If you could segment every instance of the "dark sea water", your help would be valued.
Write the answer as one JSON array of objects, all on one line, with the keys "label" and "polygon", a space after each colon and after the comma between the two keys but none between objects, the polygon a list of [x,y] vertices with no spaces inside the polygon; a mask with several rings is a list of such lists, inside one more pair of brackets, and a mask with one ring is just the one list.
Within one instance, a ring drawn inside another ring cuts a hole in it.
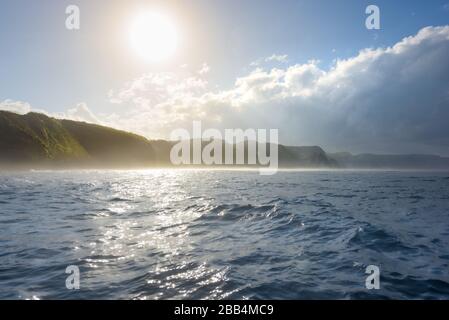
[{"label": "dark sea water", "polygon": [[[0,299],[269,299],[371,299],[382,298],[405,299],[449,299],[449,173],[425,172],[313,171],[281,172],[273,176],[260,176],[257,172],[225,171],[154,170],[150,171],[96,171],[0,173]],[[380,290],[365,289],[365,269],[369,264],[380,267]],[[81,271],[80,290],[68,290],[65,284],[68,265],[77,265]]]}]

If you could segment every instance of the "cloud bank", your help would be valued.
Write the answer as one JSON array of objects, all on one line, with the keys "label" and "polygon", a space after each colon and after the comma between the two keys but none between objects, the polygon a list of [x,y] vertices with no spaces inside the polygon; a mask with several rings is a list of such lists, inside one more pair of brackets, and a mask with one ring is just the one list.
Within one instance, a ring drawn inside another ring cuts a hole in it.
[{"label": "cloud bank", "polygon": [[[190,128],[192,120],[201,120],[211,127],[224,128],[246,127],[261,128],[279,128],[281,141],[291,144],[314,144],[337,150],[388,152],[428,152],[449,154],[449,75],[449,26],[424,28],[415,35],[405,38],[391,47],[363,49],[357,56],[342,60],[337,60],[332,68],[326,70],[320,67],[319,61],[312,60],[307,63],[266,70],[260,67],[237,79],[233,87],[227,90],[211,90],[208,83],[198,75],[182,77],[172,74],[148,74],[129,82],[121,89],[110,93],[111,102],[129,105],[129,110],[118,125],[152,137],[167,137],[174,128]],[[117,116],[109,118],[110,123],[114,123]]]}]

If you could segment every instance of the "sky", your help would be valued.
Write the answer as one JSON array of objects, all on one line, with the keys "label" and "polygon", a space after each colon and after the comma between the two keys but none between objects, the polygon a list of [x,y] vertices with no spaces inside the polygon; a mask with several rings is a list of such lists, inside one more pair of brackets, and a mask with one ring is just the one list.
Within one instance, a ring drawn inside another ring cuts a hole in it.
[{"label": "sky", "polygon": [[[292,145],[318,145],[331,152],[338,151],[386,153],[431,153],[449,156],[449,0],[415,1],[381,0],[313,0],[281,1],[255,0],[235,1],[202,0],[182,1],[84,0],[4,0],[0,6],[0,109],[24,113],[31,111],[43,112],[51,116],[101,124],[141,134],[151,139],[168,138],[172,130],[179,128],[191,129],[193,120],[202,120],[204,128],[278,128],[280,143]],[[147,61],[130,46],[130,28],[142,12],[159,12],[173,24],[177,37],[177,46],[173,54],[160,61]],[[377,5],[380,10],[381,30],[368,30],[365,26],[367,5]],[[68,30],[65,25],[68,5],[77,5],[80,10],[80,30]]]}]

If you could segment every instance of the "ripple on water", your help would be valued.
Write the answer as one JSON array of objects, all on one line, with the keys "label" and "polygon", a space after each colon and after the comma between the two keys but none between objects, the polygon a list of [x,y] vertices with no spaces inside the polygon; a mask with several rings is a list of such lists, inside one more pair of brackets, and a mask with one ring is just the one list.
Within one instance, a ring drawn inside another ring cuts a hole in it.
[{"label": "ripple on water", "polygon": [[[449,237],[448,220],[449,178],[446,173],[375,172],[281,172],[269,178],[250,172],[160,170],[156,171],[85,171],[60,173],[40,172],[0,175],[0,287],[0,298],[42,299],[91,298],[158,299],[399,299],[449,299]],[[82,274],[82,290],[72,294],[65,289],[65,268],[69,265],[78,265]],[[372,264],[379,265],[381,272],[381,290],[365,291],[365,267]]]}]

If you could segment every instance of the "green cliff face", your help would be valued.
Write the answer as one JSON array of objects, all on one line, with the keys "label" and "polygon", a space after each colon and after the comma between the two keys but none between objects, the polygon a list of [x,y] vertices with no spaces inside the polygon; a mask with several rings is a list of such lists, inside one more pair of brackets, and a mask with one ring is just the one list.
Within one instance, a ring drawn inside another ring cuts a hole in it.
[{"label": "green cliff face", "polygon": [[32,113],[21,115],[0,110],[0,164],[12,166],[42,165],[93,166],[108,166],[149,165],[155,162],[154,152],[150,142],[144,138],[133,134],[101,126],[80,122],[54,119],[42,114]]},{"label": "green cliff face", "polygon": [[32,161],[52,160],[57,161],[61,161],[73,159],[81,159],[86,158],[88,154],[81,144],[67,131],[59,120],[53,119],[41,114],[31,113],[22,116],[10,112],[0,111],[0,160],[4,162],[20,163]]}]

